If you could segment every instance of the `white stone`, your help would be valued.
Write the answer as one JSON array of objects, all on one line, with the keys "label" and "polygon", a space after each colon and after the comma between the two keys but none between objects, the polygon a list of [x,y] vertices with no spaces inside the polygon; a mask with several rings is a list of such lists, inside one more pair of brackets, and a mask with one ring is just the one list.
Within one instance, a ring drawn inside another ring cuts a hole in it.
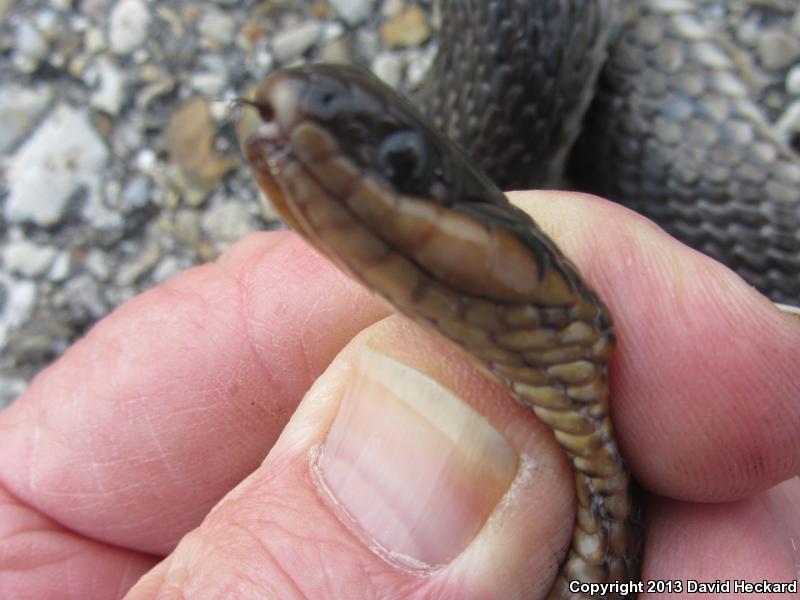
[{"label": "white stone", "polygon": [[9,84],[0,87],[0,152],[7,152],[27,134],[41,114],[53,99],[52,89],[44,87],[28,88]]},{"label": "white stone", "polygon": [[28,61],[35,64],[47,56],[49,48],[47,42],[37,28],[30,22],[30,21],[24,20],[18,25],[16,32],[16,50]]},{"label": "white stone", "polygon": [[5,346],[12,330],[25,323],[31,317],[36,301],[36,286],[32,281],[15,279],[0,272],[0,287],[4,290],[5,300],[0,311],[0,347]]},{"label": "white stone", "polygon": [[124,74],[108,56],[100,56],[97,61],[96,66],[98,71],[99,81],[99,87],[90,97],[90,105],[111,115],[118,115],[124,96],[126,80]]},{"label": "white stone", "polygon": [[189,81],[190,86],[196,91],[202,95],[208,97],[214,97],[218,96],[224,91],[227,84],[227,79],[223,76],[217,73],[211,72],[199,72],[192,75]]},{"label": "white stone", "polygon": [[382,52],[374,58],[371,67],[372,71],[383,81],[392,87],[397,87],[401,81],[405,64],[403,60],[400,56],[390,52]]},{"label": "white stone", "polygon": [[68,252],[62,250],[58,252],[57,256],[55,258],[47,275],[47,279],[54,282],[60,282],[66,279],[70,272],[71,260]]},{"label": "white stone", "polygon": [[232,17],[220,10],[212,8],[203,14],[198,24],[198,29],[201,35],[221,45],[226,45],[233,42],[236,31],[236,22]]},{"label": "white stone", "polygon": [[109,39],[111,50],[120,56],[129,54],[142,45],[146,40],[151,17],[147,5],[141,0],[119,0],[112,10],[110,17]]},{"label": "white stone", "polygon": [[3,267],[12,273],[31,278],[37,277],[45,273],[51,266],[58,251],[54,246],[42,246],[26,240],[20,240],[7,244],[2,250]]},{"label": "white stone", "polygon": [[108,151],[102,139],[92,126],[85,111],[80,111],[63,104],[56,107],[46,120],[10,159],[7,173],[9,185],[9,194],[5,207],[5,217],[12,223],[31,222],[44,227],[49,227],[59,222],[71,196],[83,186],[87,189],[90,199],[98,194],[101,173],[108,159]]},{"label": "white stone", "polygon": [[322,32],[322,28],[320,24],[314,21],[307,21],[297,26],[279,32],[272,37],[272,49],[276,59],[280,62],[286,62],[299,57],[317,42]]},{"label": "white stone", "polygon": [[138,151],[134,159],[134,163],[137,169],[144,173],[149,173],[153,171],[157,164],[157,158],[156,153],[151,149],[145,148]]},{"label": "white stone", "polygon": [[789,71],[786,78],[786,91],[793,96],[800,96],[800,63],[792,67]]},{"label": "white stone", "polygon": [[219,204],[210,210],[203,216],[202,225],[204,230],[213,241],[234,242],[240,239],[255,228],[251,216],[244,205],[237,201],[228,201]]},{"label": "white stone", "polygon": [[329,4],[333,7],[339,16],[346,22],[351,25],[355,25],[365,19],[374,10],[374,0],[330,0]]},{"label": "white stone", "polygon": [[97,249],[92,249],[87,254],[84,263],[85,268],[100,281],[106,281],[111,273],[111,268],[106,253]]}]

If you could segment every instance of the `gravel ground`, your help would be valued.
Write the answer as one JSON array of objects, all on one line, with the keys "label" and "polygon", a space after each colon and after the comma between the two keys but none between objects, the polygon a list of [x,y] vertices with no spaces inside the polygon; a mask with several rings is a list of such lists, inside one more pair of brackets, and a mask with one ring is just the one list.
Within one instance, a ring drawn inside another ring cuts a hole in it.
[{"label": "gravel ground", "polygon": [[[0,407],[21,393],[34,375],[115,306],[191,266],[212,259],[251,230],[280,227],[271,211],[264,206],[238,154],[228,113],[230,103],[273,69],[309,59],[366,64],[390,84],[406,89],[420,82],[435,53],[436,15],[429,2],[394,0],[271,0],[243,3],[232,1],[65,0],[29,1],[0,0],[0,363]],[[769,116],[789,140],[800,137],[800,9],[796,0],[699,0],[716,24],[750,52],[752,75]]]}]

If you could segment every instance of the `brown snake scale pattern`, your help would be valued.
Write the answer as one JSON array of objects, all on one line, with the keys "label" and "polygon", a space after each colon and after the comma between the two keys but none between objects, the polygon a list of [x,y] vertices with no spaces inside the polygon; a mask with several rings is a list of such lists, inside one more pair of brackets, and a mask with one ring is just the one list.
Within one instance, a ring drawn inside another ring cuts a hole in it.
[{"label": "brown snake scale pattern", "polygon": [[353,68],[319,65],[279,71],[260,85],[253,101],[243,102],[259,110],[245,129],[243,147],[256,179],[284,220],[319,250],[356,279],[388,300],[399,312],[456,345],[488,376],[501,384],[549,426],[574,467],[577,508],[571,546],[550,594],[552,598],[573,598],[568,581],[600,582],[637,580],[642,540],[639,509],[632,495],[632,483],[614,439],[608,404],[608,363],[615,344],[610,313],[573,266],[528,215],[511,205],[495,185],[471,164],[456,146],[432,129],[414,107],[373,78]]},{"label": "brown snake scale pattern", "polygon": [[[439,50],[430,75],[414,98],[422,112],[365,73],[348,67],[314,66],[282,71],[262,82],[250,104],[259,114],[247,127],[243,147],[255,177],[284,220],[344,270],[389,301],[401,313],[453,343],[548,426],[574,466],[577,507],[572,542],[549,596],[553,598],[581,597],[569,591],[568,582],[638,581],[643,537],[634,486],[614,440],[608,401],[608,363],[615,344],[609,312],[569,261],[528,216],[512,206],[498,189],[557,186],[565,176],[571,185],[618,200],[653,219],[675,236],[731,267],[775,301],[800,303],[800,156],[772,132],[748,83],[746,62],[729,38],[703,20],[697,0],[443,0]],[[446,136],[427,123],[423,111]]]}]

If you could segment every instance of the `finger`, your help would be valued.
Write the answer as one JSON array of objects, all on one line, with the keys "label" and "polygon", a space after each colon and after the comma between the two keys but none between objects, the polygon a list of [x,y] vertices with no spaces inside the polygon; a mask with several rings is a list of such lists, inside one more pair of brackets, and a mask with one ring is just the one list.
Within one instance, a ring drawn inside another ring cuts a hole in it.
[{"label": "finger", "polygon": [[120,596],[120,592],[128,589],[156,563],[155,558],[131,551],[118,548],[83,538],[42,516],[0,488],[0,591],[3,598],[52,598],[56,589],[61,598],[115,598]]},{"label": "finger", "polygon": [[289,233],[252,235],[217,262],[191,270],[124,305],[99,324],[40,376],[20,399],[0,416],[0,482],[15,496],[66,527],[99,540],[152,553],[167,552],[185,532],[197,525],[213,504],[261,462],[312,381],[356,332],[386,313],[384,308]]},{"label": "finger", "polygon": [[348,346],[310,391],[262,466],[219,504],[198,529],[189,534],[158,569],[140,582],[129,598],[148,597],[168,590],[182,596],[221,585],[247,597],[518,597],[523,590],[535,597],[544,595],[553,580],[574,524],[570,467],[548,431],[501,389],[474,370],[463,358],[401,319],[391,318],[368,329]]},{"label": "finger", "polygon": [[614,317],[618,343],[612,370],[612,409],[621,444],[637,478],[649,489],[668,496],[691,500],[731,500],[762,491],[798,473],[800,433],[800,319],[781,312],[730,270],[677,242],[647,220],[601,199],[564,192],[513,193],[512,198],[535,217],[560,245],[608,305]]},{"label": "finger", "polygon": [[[788,583],[795,582],[798,557],[794,542],[800,532],[800,480],[794,478],[766,492],[749,499],[723,504],[696,504],[658,498],[649,504],[647,542],[642,578],[651,593],[642,597],[674,597],[676,593],[689,594],[708,591],[711,597],[740,597],[746,589],[734,587],[736,581]],[[786,591],[752,590],[761,592],[759,598],[786,597]],[[698,583],[713,583],[718,581],[731,587],[701,588]]]}]

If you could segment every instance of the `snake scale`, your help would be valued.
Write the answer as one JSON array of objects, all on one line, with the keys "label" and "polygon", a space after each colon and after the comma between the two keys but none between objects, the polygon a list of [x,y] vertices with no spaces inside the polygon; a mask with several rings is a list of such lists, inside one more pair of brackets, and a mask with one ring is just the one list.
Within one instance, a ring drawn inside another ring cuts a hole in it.
[{"label": "snake scale", "polygon": [[243,149],[257,181],[285,222],[347,273],[388,300],[399,312],[450,341],[548,425],[574,465],[577,507],[571,547],[551,593],[553,598],[572,597],[568,583],[629,581],[637,578],[641,537],[628,474],[614,440],[608,401],[608,363],[615,344],[609,311],[553,242],[446,138],[432,128],[413,106],[368,74],[350,67],[318,65],[281,71],[270,76],[246,104],[257,109],[259,120],[244,128]]},{"label": "snake scale", "polygon": [[596,193],[622,203],[655,221],[677,238],[732,268],[774,301],[800,306],[800,156],[775,134],[759,106],[743,54],[729,38],[706,23],[699,5],[708,0],[443,0],[439,51],[430,75],[416,99],[430,116],[503,190],[560,186],[565,172],[571,188]]},{"label": "snake scale", "polygon": [[242,101],[259,112],[244,129],[243,148],[257,181],[286,223],[350,275],[388,300],[398,311],[462,349],[484,373],[501,384],[549,426],[574,466],[577,509],[571,545],[549,595],[554,598],[576,598],[569,581],[606,583],[638,580],[642,541],[641,520],[630,476],[615,443],[608,405],[608,362],[615,347],[611,315],[574,267],[528,216],[510,204],[495,184],[505,189],[555,185],[564,180],[615,199],[656,220],[680,239],[729,265],[776,301],[797,303],[800,297],[800,162],[794,151],[774,135],[745,84],[737,51],[704,25],[689,0],[539,0],[444,0],[440,50],[431,73],[414,100],[435,123],[431,126],[417,108],[364,72],[349,67],[316,65],[274,73],[258,87],[254,99]]}]

